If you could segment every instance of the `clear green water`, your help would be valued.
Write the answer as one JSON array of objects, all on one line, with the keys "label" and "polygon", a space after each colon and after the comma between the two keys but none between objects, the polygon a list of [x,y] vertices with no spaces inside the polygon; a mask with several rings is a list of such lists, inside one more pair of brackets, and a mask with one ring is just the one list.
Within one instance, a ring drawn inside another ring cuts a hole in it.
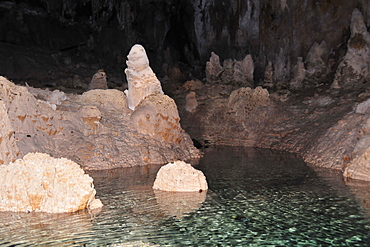
[{"label": "clear green water", "polygon": [[207,149],[203,158],[197,168],[203,171],[207,178],[210,190],[206,193],[178,193],[154,192],[151,187],[159,166],[129,168],[109,171],[91,172],[97,192],[97,196],[105,205],[100,211],[65,214],[17,213],[4,212],[0,213],[0,246],[104,246],[108,245],[125,246],[284,246],[367,246],[370,242],[370,217],[366,208],[369,191],[367,184],[360,186],[347,186],[336,173],[328,172],[316,172],[307,166],[299,159],[287,154],[260,149],[222,148]]}]

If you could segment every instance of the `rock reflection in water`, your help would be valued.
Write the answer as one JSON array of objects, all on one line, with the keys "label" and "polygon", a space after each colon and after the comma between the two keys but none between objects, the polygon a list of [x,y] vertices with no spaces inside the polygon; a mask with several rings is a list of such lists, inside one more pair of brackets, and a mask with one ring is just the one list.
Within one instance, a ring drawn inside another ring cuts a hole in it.
[{"label": "rock reflection in water", "polygon": [[84,242],[93,236],[93,225],[92,221],[95,215],[99,211],[95,211],[91,214],[86,211],[81,211],[76,213],[63,213],[59,214],[41,213],[30,213],[8,212],[0,212],[0,246],[11,244],[11,246],[24,244],[27,245],[31,243],[38,245],[73,245],[86,243]]},{"label": "rock reflection in water", "polygon": [[102,171],[88,171],[89,175],[93,177],[97,195],[104,205],[99,213],[82,212],[67,214],[0,213],[0,246],[24,245],[47,246],[125,246],[326,246],[367,246],[370,241],[370,215],[366,210],[368,203],[370,183],[355,181],[349,181],[347,186],[339,173],[311,169],[300,159],[285,153],[268,150],[226,147],[204,149],[204,157],[196,168],[204,172],[210,189],[201,193],[177,193],[157,191],[151,189],[160,166],[145,166]]},{"label": "rock reflection in water", "polygon": [[205,201],[207,192],[206,191],[200,192],[170,192],[166,191],[154,190],[155,196],[156,196],[156,200],[160,207],[163,212],[170,216],[176,217],[180,219],[187,214],[192,212],[199,208],[204,201]]}]

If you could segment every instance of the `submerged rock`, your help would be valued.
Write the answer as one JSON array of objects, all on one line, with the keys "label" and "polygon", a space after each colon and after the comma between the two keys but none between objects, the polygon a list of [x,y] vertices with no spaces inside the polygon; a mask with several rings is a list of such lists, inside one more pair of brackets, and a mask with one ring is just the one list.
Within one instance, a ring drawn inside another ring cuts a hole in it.
[{"label": "submerged rock", "polygon": [[157,174],[157,176],[154,182],[153,189],[163,190],[164,191],[185,192],[189,192],[196,191],[200,192],[204,191],[208,189],[207,181],[204,175],[201,171],[197,170],[190,165],[182,161],[175,161],[174,163],[170,163],[160,168]]},{"label": "submerged rock", "polygon": [[57,159],[41,153],[28,153],[23,159],[19,159],[12,163],[0,166],[0,211],[42,212],[54,213],[73,212],[87,208],[91,205],[95,208],[102,206],[100,200],[95,198],[96,193],[93,183],[93,179],[82,170],[79,165],[72,161],[64,158]]}]

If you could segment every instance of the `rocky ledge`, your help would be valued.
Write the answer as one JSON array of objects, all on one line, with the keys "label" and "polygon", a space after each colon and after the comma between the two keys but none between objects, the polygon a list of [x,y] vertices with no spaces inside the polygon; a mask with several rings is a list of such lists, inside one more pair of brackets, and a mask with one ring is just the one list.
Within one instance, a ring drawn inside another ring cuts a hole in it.
[{"label": "rocky ledge", "polygon": [[[189,135],[182,129],[176,104],[171,98],[162,92],[160,83],[151,69],[144,49],[140,46],[134,46],[128,57],[126,74],[128,75],[129,89],[126,93],[115,89],[98,89],[87,91],[81,95],[73,94],[67,94],[58,90],[51,91],[17,85],[0,76],[0,109],[1,113],[0,144],[2,148],[0,152],[0,164],[7,164],[31,152],[47,153],[56,158],[63,157],[74,161],[85,169],[106,169],[118,167],[138,166],[148,164],[165,164],[176,160],[195,161],[200,158],[200,152],[195,148]],[[131,103],[135,102],[132,108]]]}]

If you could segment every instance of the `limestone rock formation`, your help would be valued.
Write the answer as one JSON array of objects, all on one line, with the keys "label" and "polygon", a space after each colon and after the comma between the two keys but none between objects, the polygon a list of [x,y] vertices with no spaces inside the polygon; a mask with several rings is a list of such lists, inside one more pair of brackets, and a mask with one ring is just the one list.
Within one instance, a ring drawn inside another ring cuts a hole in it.
[{"label": "limestone rock formation", "polygon": [[[26,87],[14,85],[4,77],[0,77],[0,96],[1,102],[5,107],[2,111],[2,129],[0,129],[1,145],[7,146],[0,149],[0,158],[6,164],[31,152],[47,153],[54,157],[64,157],[74,161],[86,169],[91,169],[95,170],[138,165],[155,164],[164,164],[178,159],[190,161],[196,161],[200,156],[199,151],[195,148],[189,135],[184,132],[179,123],[180,119],[174,101],[163,94],[149,96],[146,103],[141,104],[144,109],[134,114],[127,106],[126,96],[120,91],[111,89],[103,90],[90,90],[82,95],[66,94],[66,98],[57,108],[53,108],[48,102],[36,99]],[[153,125],[137,126],[135,122],[130,121],[131,115],[135,118],[141,111],[149,111]]]},{"label": "limestone rock formation", "polygon": [[209,83],[217,83],[221,82],[221,80],[220,75],[223,69],[221,65],[220,64],[220,60],[218,55],[213,52],[211,52],[211,56],[209,61],[207,62],[206,63],[206,68],[205,72],[206,74],[206,78]]},{"label": "limestone rock formation", "polygon": [[107,80],[107,76],[104,70],[103,69],[99,69],[94,75],[90,82],[88,86],[88,90],[99,89],[108,89]]},{"label": "limestone rock formation", "polygon": [[267,90],[262,88],[263,87],[258,87],[254,89],[248,88],[240,88],[233,91],[229,97],[228,101],[228,105],[230,112],[234,114],[236,118],[240,120],[244,120],[254,108],[261,106],[265,106],[270,103],[270,99],[269,94]]},{"label": "limestone rock formation", "polygon": [[114,89],[107,90],[95,89],[97,90],[92,90],[85,92],[81,95],[81,103],[85,105],[89,105],[107,109],[114,109],[121,110],[128,109],[127,100],[127,96],[121,91]]},{"label": "limestone rock formation", "polygon": [[325,41],[323,41],[319,44],[316,42],[312,45],[307,55],[305,60],[306,64],[306,78],[304,79],[308,80],[311,84],[318,84],[322,82],[325,82],[328,69],[326,63],[328,56],[329,53],[327,45]]},{"label": "limestone rock formation", "polygon": [[274,73],[272,63],[273,62],[269,61],[265,69],[264,76],[264,86],[269,87],[273,87],[273,80],[274,82],[273,77]]},{"label": "limestone rock formation", "polygon": [[235,61],[234,63],[233,70],[234,68],[234,73],[233,78],[234,76],[234,80],[238,85],[247,86],[253,86],[253,82],[254,64],[252,57],[249,53],[248,55],[245,56],[243,60],[239,61]]},{"label": "limestone rock formation", "polygon": [[21,159],[7,165],[0,166],[0,211],[42,212],[54,213],[73,212],[88,208],[92,202],[96,208],[103,204],[94,198],[96,193],[93,183],[93,179],[89,176],[74,162],[64,158],[57,159],[41,153],[29,153]]},{"label": "limestone rock formation", "polygon": [[207,181],[204,175],[201,171],[197,170],[190,165],[182,161],[175,161],[174,163],[170,163],[160,168],[157,174],[156,178],[154,182],[153,189],[156,189],[164,191],[187,192],[197,191],[200,192],[204,191],[208,189]]},{"label": "limestone rock formation", "polygon": [[359,9],[355,9],[352,14],[350,27],[351,31],[351,36],[349,41],[348,41],[346,54],[341,62],[338,67],[334,78],[333,87],[340,87],[344,89],[353,89],[360,88],[364,87],[364,83],[368,82],[370,79],[370,34],[367,30],[363,17]]},{"label": "limestone rock formation", "polygon": [[227,59],[223,61],[223,66],[220,65],[219,57],[212,51],[210,59],[206,64],[206,77],[208,82],[211,83],[235,84],[241,86],[253,86],[253,81],[254,65],[253,60],[250,54],[246,55],[244,59],[240,61],[236,61],[235,59]]},{"label": "limestone rock formation", "polygon": [[193,112],[195,111],[198,105],[197,99],[196,97],[196,93],[194,92],[190,92],[186,97],[186,101],[185,110],[192,113]]},{"label": "limestone rock formation", "polygon": [[35,88],[31,87],[26,84],[26,87],[31,94],[36,98],[38,99],[46,102],[55,110],[57,106],[61,105],[64,100],[66,100],[66,96],[65,93],[59,90],[49,91],[48,89],[44,90],[43,89]]},{"label": "limestone rock formation", "polygon": [[203,82],[199,80],[188,80],[190,81],[186,81],[183,86],[186,89],[184,90],[190,91],[194,91],[202,89],[204,86]]},{"label": "limestone rock formation", "polygon": [[143,46],[136,44],[131,49],[127,57],[128,59],[126,63],[128,68],[125,71],[127,77],[128,85],[128,89],[129,90],[125,91],[128,99],[128,105],[131,110],[135,110],[142,100],[144,100],[147,96],[155,94],[163,94],[162,88],[160,82],[152,70],[149,65],[149,61]]},{"label": "limestone rock formation", "polygon": [[293,69],[293,78],[290,83],[290,88],[293,89],[301,89],[303,85],[303,81],[304,81],[306,75],[306,71],[304,66],[303,59],[302,57],[298,57],[297,60],[297,62]]},{"label": "limestone rock formation", "polygon": [[15,160],[19,154],[18,148],[15,141],[14,135],[14,131],[7,113],[6,107],[2,101],[0,101],[0,150],[2,150],[0,153],[0,165],[4,164],[8,164],[10,162],[14,162]]},{"label": "limestone rock formation", "polygon": [[368,145],[368,147],[364,153],[358,156],[351,161],[346,167],[343,173],[344,178],[347,179],[352,179],[350,178],[357,179],[366,181],[370,181],[370,175],[369,177],[370,171],[369,159],[370,157],[370,148]]},{"label": "limestone rock formation", "polygon": [[182,135],[183,131],[180,125],[180,118],[178,112],[177,107],[175,103],[171,98],[166,95],[162,94],[148,96],[138,105],[136,109],[132,114],[130,118],[131,123],[133,124],[138,132],[142,134],[148,135],[155,139],[177,143],[180,143],[182,139]]}]

